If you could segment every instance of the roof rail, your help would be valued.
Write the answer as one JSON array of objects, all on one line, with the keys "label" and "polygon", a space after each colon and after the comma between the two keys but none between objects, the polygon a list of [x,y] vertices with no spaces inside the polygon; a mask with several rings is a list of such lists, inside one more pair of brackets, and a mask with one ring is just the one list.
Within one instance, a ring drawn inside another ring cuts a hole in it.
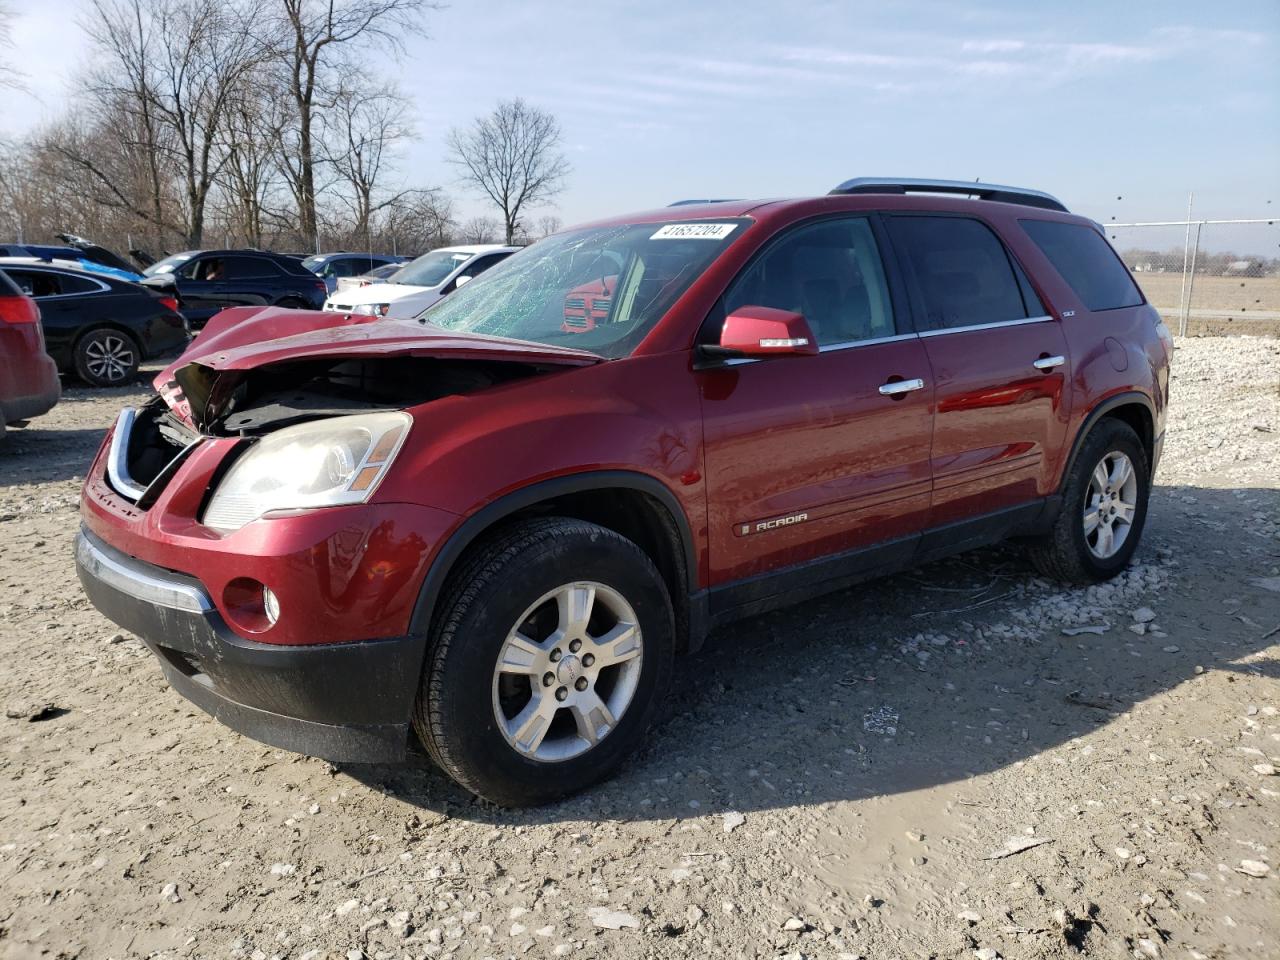
[{"label": "roof rail", "polygon": [[671,207],[731,202],[735,202],[736,198],[720,198],[716,199],[687,199],[674,202],[667,206]]},{"label": "roof rail", "polygon": [[829,192],[832,195],[870,194],[945,193],[972,196],[986,200],[1024,205],[1063,212],[1069,212],[1063,203],[1048,193],[1030,189],[979,182],[902,178],[861,177],[847,180]]}]

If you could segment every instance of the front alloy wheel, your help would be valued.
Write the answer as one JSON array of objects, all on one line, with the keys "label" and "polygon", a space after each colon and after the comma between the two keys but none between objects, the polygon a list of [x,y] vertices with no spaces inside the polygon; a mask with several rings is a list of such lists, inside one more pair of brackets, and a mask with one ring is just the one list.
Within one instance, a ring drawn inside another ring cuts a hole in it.
[{"label": "front alloy wheel", "polygon": [[666,583],[651,559],[636,543],[607,528],[574,518],[547,517],[520,521],[480,542],[460,561],[432,616],[434,627],[413,719],[415,730],[431,758],[460,785],[489,800],[509,807],[538,804],[570,795],[611,774],[641,742],[672,677],[675,641],[674,614]]},{"label": "front alloy wheel", "polygon": [[494,669],[492,699],[495,718],[509,745],[534,760],[552,762],[573,758],[597,746],[614,728],[633,700],[642,665],[643,639],[636,615],[622,595],[601,583],[575,582],[556,588],[530,606],[511,630]]}]

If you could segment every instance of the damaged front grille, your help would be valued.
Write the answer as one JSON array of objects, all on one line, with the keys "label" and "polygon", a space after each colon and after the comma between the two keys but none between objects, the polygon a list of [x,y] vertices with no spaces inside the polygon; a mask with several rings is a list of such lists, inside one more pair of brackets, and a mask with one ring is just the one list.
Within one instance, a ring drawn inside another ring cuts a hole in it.
[{"label": "damaged front grille", "polygon": [[108,481],[117,492],[144,509],[153,502],[186,457],[201,441],[201,436],[172,414],[161,399],[157,397],[141,408],[127,408],[120,413],[113,434],[107,462]]}]

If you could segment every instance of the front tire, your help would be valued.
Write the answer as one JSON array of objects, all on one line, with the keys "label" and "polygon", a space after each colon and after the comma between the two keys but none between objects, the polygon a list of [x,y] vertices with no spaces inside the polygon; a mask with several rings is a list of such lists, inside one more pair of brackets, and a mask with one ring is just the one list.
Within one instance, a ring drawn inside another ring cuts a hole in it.
[{"label": "front tire", "polygon": [[1114,577],[1128,565],[1138,545],[1145,522],[1151,485],[1150,467],[1146,451],[1133,429],[1121,421],[1107,417],[1097,424],[1086,437],[1064,486],[1061,510],[1050,532],[1031,544],[1031,558],[1043,575],[1071,584],[1089,584]]},{"label": "front tire", "polygon": [[502,806],[537,805],[573,794],[613,773],[642,741],[673,672],[675,629],[671,603],[665,583],[650,558],[634,542],[595,524],[564,518],[544,518],[519,523],[479,546],[464,562],[442,599],[414,714],[414,728],[433,760],[464,788]]},{"label": "front tire", "polygon": [[90,331],[77,341],[74,352],[74,364],[78,378],[91,385],[101,387],[121,386],[131,382],[136,374],[141,360],[141,352],[136,340],[129,334],[120,330],[107,328]]}]

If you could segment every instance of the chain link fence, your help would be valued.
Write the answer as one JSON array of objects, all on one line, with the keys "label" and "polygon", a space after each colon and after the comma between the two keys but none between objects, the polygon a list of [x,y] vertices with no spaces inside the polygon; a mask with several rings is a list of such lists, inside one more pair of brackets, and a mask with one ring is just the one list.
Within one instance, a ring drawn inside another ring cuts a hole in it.
[{"label": "chain link fence", "polygon": [[1237,220],[1190,220],[1106,225],[1108,236],[1149,300],[1180,335],[1236,333],[1280,335],[1280,227],[1274,219],[1241,219]]}]

